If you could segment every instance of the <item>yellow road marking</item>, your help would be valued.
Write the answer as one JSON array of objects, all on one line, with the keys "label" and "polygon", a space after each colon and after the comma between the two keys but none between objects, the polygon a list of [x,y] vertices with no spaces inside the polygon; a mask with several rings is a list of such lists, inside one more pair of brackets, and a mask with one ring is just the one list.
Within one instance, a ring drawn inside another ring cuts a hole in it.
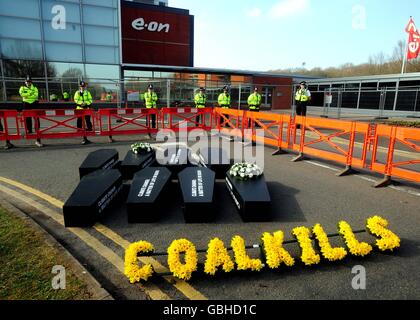
[{"label": "yellow road marking", "polygon": [[[71,232],[80,238],[85,243],[94,250],[116,268],[119,272],[124,273],[124,263],[120,256],[104,245],[97,239],[84,230],[77,228],[66,228]],[[47,215],[58,223],[64,225],[63,216],[32,199],[25,196],[18,192],[1,185],[0,186],[0,191],[1,191],[13,197],[22,201]],[[149,283],[142,285],[138,285],[154,300],[171,300],[169,296],[159,289],[156,285]]]},{"label": "yellow road marking", "polygon": [[[21,183],[4,177],[0,177],[0,181],[10,184],[36,196],[48,202],[57,208],[62,209],[65,203],[32,187],[31,187]],[[170,283],[186,296],[189,300],[208,300],[205,296],[186,282],[187,281],[180,280],[171,276],[164,276],[163,278]],[[131,243],[107,227],[99,223],[94,225],[94,229],[111,240],[118,245],[125,249],[131,244]],[[140,257],[140,261],[144,264],[151,264],[157,273],[166,273],[170,271],[158,261],[150,257]],[[62,215],[58,215],[57,219],[59,218],[63,221]],[[57,213],[53,212],[56,216]],[[52,210],[49,210],[51,214]],[[60,223],[64,225],[61,221]]]}]

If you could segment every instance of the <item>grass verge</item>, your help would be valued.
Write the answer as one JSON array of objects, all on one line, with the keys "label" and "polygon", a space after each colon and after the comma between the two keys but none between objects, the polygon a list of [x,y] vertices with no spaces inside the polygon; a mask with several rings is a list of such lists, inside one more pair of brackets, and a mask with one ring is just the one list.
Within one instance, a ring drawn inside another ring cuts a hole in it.
[{"label": "grass verge", "polygon": [[[89,299],[90,295],[85,284],[81,282],[70,268],[66,267],[68,261],[66,257],[55,248],[46,243],[44,235],[39,231],[33,228],[24,221],[0,207],[0,300],[76,300]],[[52,278],[57,275],[52,273],[52,268],[56,265],[61,265],[65,267],[66,275],[66,289],[54,290],[52,286]]]}]

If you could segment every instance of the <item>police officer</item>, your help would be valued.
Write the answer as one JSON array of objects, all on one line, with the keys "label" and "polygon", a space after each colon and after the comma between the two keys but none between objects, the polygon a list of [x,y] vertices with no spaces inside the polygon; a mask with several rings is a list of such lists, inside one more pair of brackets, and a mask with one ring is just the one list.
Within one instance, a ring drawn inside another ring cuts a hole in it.
[{"label": "police officer", "polygon": [[[80,81],[80,86],[79,90],[75,92],[74,97],[74,101],[76,104],[76,110],[80,110],[89,109],[92,104],[93,100],[91,94],[87,89],[87,85],[84,81]],[[84,118],[84,119],[80,117],[77,118],[77,128],[82,129],[83,127],[83,120],[85,121],[86,125],[86,129],[87,131],[91,131],[93,130],[91,121],[91,117],[87,114]],[[86,136],[84,136],[82,142],[83,145],[90,143]]]},{"label": "police officer", "polygon": [[64,91],[62,95],[63,100],[65,101],[69,101],[70,99],[70,94],[66,91]]},{"label": "police officer", "polygon": [[296,115],[306,117],[307,110],[307,106],[311,99],[311,94],[307,87],[307,83],[305,81],[301,81],[299,89],[296,92],[295,98],[296,104]]},{"label": "police officer", "polygon": [[[27,76],[25,81],[25,85],[21,86],[19,90],[19,93],[22,98],[23,108],[25,110],[32,109],[36,109],[38,106],[38,91],[37,86],[33,85],[31,77]],[[32,134],[33,130],[32,125],[32,117],[26,117],[25,120],[27,128],[29,134]],[[35,143],[36,146],[41,147],[43,146],[40,140],[41,139],[37,139]],[[40,128],[40,121],[41,120],[37,119],[38,128]]]},{"label": "police officer", "polygon": [[[205,93],[205,89],[204,87],[200,87],[199,92],[195,95],[194,99],[195,105],[197,109],[202,109],[206,108],[207,99],[207,95]],[[201,121],[201,115],[198,115],[196,118],[196,126],[198,127]]]},{"label": "police officer", "polygon": [[112,94],[110,93],[112,92],[108,92],[106,96],[106,101],[108,102],[112,102],[113,98]]},{"label": "police officer", "polygon": [[[149,84],[148,89],[148,91],[142,96],[144,96],[145,104],[147,109],[156,109],[157,107],[158,96],[157,95],[152,84]],[[155,129],[156,127],[156,114],[152,114],[150,115],[152,122],[152,128]],[[147,124],[150,125],[150,124],[151,123]],[[150,133],[149,136],[150,138]]]},{"label": "police officer", "polygon": [[[254,91],[248,98],[248,103],[249,111],[258,112],[260,111],[261,104],[262,100],[262,96],[258,93],[258,88],[256,87],[255,86]],[[249,128],[251,125],[251,119],[249,119],[248,126]]]},{"label": "police officer", "polygon": [[231,97],[228,91],[228,87],[226,85],[223,89],[223,91],[218,97],[218,101],[219,107],[223,108],[224,109],[229,109],[231,106]]},{"label": "police officer", "polygon": [[[231,105],[231,95],[230,95],[228,90],[228,86],[224,86],[226,87],[223,87],[223,91],[218,97],[218,104],[220,108],[225,109],[230,109]],[[228,139],[231,141],[233,141],[233,137],[232,136]],[[225,115],[227,119],[229,119],[229,115]]]}]

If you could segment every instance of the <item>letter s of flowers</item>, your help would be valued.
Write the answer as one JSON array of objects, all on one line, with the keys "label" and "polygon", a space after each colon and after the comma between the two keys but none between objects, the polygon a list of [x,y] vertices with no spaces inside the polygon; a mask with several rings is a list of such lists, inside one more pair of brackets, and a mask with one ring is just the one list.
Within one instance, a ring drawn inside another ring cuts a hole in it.
[{"label": "letter s of flowers", "polygon": [[124,273],[129,279],[132,284],[140,281],[141,280],[147,281],[151,277],[153,273],[153,267],[149,264],[145,265],[141,268],[138,264],[138,254],[143,253],[149,253],[154,251],[154,247],[151,243],[144,241],[138,241],[140,242],[133,243],[126,249],[125,254],[124,269]]},{"label": "letter s of flowers", "polygon": [[246,251],[245,241],[242,237],[238,236],[236,236],[232,238],[231,244],[234,254],[237,267],[238,270],[246,270],[259,271],[263,268],[263,264],[260,259],[251,259],[248,255]]},{"label": "letter s of flowers", "polygon": [[345,258],[347,254],[347,251],[343,248],[342,247],[332,248],[327,235],[324,230],[320,224],[316,224],[313,228],[313,232],[318,242],[322,256],[326,259],[330,261],[337,261],[341,260]]},{"label": "letter s of flowers", "polygon": [[346,244],[351,254],[355,256],[360,256],[362,257],[368,255],[372,250],[372,248],[368,243],[364,242],[359,242],[356,238],[352,230],[350,225],[346,222],[345,221],[341,221],[338,226],[339,232],[343,237]]},{"label": "letter s of flowers", "polygon": [[296,238],[298,242],[302,252],[301,257],[302,262],[306,265],[308,266],[318,264],[320,261],[320,257],[315,251],[312,245],[312,242],[310,238],[310,229],[309,229],[305,227],[298,227],[293,229],[292,233]]},{"label": "letter s of flowers", "polygon": [[380,237],[381,239],[376,240],[376,245],[381,251],[392,250],[400,247],[400,238],[396,234],[391,231],[387,229],[388,224],[387,220],[379,216],[375,216],[367,219],[367,228],[368,232],[377,237]]},{"label": "letter s of flowers", "polygon": [[[196,249],[193,243],[186,239],[179,239],[172,242],[168,249],[168,265],[170,270],[173,274],[176,277],[183,280],[189,280],[191,277],[193,272],[197,270],[198,259]],[[180,254],[185,252],[185,264],[181,263]]]},{"label": "letter s of flowers", "polygon": [[217,272],[217,268],[222,265],[225,272],[231,272],[234,268],[234,264],[230,257],[226,248],[224,245],[223,241],[218,238],[214,238],[209,242],[207,251],[205,264],[204,267],[204,271],[206,274],[213,275]]},{"label": "letter s of flowers", "polygon": [[284,235],[283,231],[277,231],[272,235],[267,232],[263,233],[262,238],[261,238],[266,258],[266,262],[270,269],[275,269],[279,268],[280,264],[284,262],[286,266],[290,267],[294,265],[295,261],[293,257],[283,247]]}]

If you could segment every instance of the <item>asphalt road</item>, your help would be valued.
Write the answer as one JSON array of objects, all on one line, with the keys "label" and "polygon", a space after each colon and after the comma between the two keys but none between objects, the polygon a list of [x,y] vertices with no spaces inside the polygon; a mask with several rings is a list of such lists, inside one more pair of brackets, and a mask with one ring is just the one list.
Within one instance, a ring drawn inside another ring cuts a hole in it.
[{"label": "asphalt road", "polygon": [[[216,222],[208,224],[184,224],[179,189],[175,183],[166,208],[166,216],[157,224],[128,224],[124,204],[119,205],[106,215],[101,223],[130,242],[146,240],[154,244],[156,251],[165,251],[173,239],[188,238],[200,249],[205,249],[211,237],[219,237],[229,246],[232,236],[242,235],[248,244],[258,243],[263,231],[275,232],[280,229],[286,233],[286,240],[292,239],[291,230],[297,226],[311,226],[320,222],[328,233],[335,233],[337,223],[343,219],[349,222],[354,229],[364,229],[366,219],[374,215],[380,215],[389,220],[391,229],[402,238],[402,248],[393,254],[374,253],[365,259],[347,258],[341,263],[322,263],[318,266],[309,268],[298,262],[294,268],[273,272],[266,269],[259,273],[237,272],[212,278],[199,272],[189,283],[208,299],[420,299],[420,275],[418,271],[420,260],[420,191],[418,186],[401,185],[397,188],[373,189],[371,180],[380,180],[378,176],[355,175],[341,178],[336,177],[335,172],[339,167],[315,161],[291,162],[292,155],[271,156],[273,149],[265,148],[265,174],[272,200],[273,221],[264,223],[242,223],[223,181],[218,181],[215,188]],[[120,142],[113,145],[107,144],[104,138],[93,138],[97,143],[87,146],[77,145],[78,140],[68,140],[65,145],[50,145],[43,149],[23,148],[7,151],[0,151],[0,176],[15,180],[37,189],[62,201],[68,198],[78,183],[78,167],[89,152],[103,148],[115,148],[123,159],[132,141]],[[115,297],[123,299],[145,299],[144,295],[138,286],[130,285],[123,275],[104,259],[61,226],[37,214],[34,218],[57,237],[74,255],[81,260]],[[367,290],[354,290],[351,285],[352,267],[363,264],[367,273]],[[123,259],[124,255],[123,249],[93,229],[85,229],[89,233]],[[173,299],[187,298],[167,282],[157,277],[153,282]],[[296,244],[286,246],[295,258],[300,255]],[[361,239],[374,243],[374,238],[362,233]],[[249,252],[254,257],[260,256],[257,249]],[[336,237],[333,242],[337,244],[343,243]],[[167,265],[165,259],[159,259],[163,265]],[[205,261],[201,255],[200,262]]]}]

